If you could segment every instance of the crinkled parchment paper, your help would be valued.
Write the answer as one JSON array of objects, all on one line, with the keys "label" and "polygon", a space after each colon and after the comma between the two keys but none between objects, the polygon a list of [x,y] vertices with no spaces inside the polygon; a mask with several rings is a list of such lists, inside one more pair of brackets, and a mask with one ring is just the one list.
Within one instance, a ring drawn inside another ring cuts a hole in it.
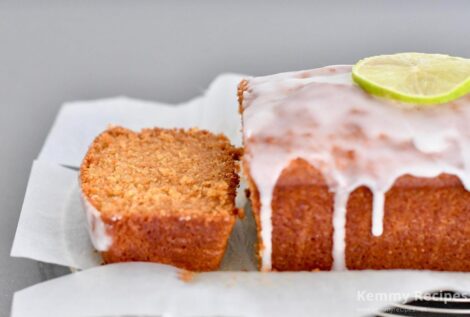
[{"label": "crinkled parchment paper", "polygon": [[[33,165],[11,255],[85,270],[30,287],[15,294],[12,310],[12,317],[96,316],[340,316],[363,316],[400,299],[412,297],[417,292],[444,288],[465,291],[470,289],[470,275],[466,273],[444,273],[420,271],[395,271],[262,273],[254,271],[253,245],[255,241],[255,227],[249,212],[243,221],[239,220],[231,236],[221,271],[194,275],[186,282],[179,278],[180,271],[172,267],[149,263],[126,263],[101,266],[101,258],[93,249],[88,237],[84,214],[80,206],[77,169],[91,141],[110,124],[119,125],[136,130],[147,127],[197,127],[226,134],[235,145],[241,145],[240,121],[236,97],[236,87],[242,76],[230,74],[217,77],[204,95],[181,105],[171,105],[135,100],[123,97],[110,99],[69,103],[62,107],[40,154]],[[243,195],[239,195],[238,205],[244,205]]]}]

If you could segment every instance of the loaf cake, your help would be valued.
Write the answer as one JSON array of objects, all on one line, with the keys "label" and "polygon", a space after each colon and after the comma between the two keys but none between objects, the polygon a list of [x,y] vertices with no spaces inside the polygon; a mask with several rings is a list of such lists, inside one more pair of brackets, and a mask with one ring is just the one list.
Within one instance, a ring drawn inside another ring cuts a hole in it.
[{"label": "loaf cake", "polygon": [[260,267],[264,270],[290,271],[309,270],[420,269],[455,271],[470,271],[470,139],[470,96],[465,96],[450,103],[420,108],[371,96],[354,83],[351,78],[351,66],[341,65],[246,79],[240,83],[238,91],[240,110],[242,114],[244,147],[243,168],[248,180],[252,205],[258,230],[258,246]]},{"label": "loaf cake", "polygon": [[219,268],[237,214],[235,199],[238,182],[238,163],[240,152],[230,144],[226,137],[195,129],[186,130],[146,129],[136,132],[120,127],[114,127],[105,131],[95,139],[84,159],[80,169],[80,184],[91,237],[95,248],[100,252],[105,263],[128,261],[148,261],[169,264],[192,271],[209,271]]}]

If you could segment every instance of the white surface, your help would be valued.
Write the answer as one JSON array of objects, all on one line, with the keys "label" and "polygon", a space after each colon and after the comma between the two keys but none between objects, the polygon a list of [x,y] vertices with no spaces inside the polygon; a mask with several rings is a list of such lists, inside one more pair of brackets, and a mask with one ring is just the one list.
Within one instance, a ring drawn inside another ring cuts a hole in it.
[{"label": "white surface", "polygon": [[[52,280],[26,289],[15,294],[11,317],[28,317],[139,316],[169,316],[173,317],[220,316],[268,317],[303,316],[353,317],[367,315],[397,301],[401,302],[420,293],[416,290],[436,290],[438,286],[450,289],[470,289],[470,281],[465,273],[412,272],[408,271],[342,272],[290,273],[224,272],[216,272],[195,274],[192,281],[184,282],[178,278],[178,271],[172,267],[146,263],[122,263],[95,268]],[[366,296],[374,296],[368,301]]]}]

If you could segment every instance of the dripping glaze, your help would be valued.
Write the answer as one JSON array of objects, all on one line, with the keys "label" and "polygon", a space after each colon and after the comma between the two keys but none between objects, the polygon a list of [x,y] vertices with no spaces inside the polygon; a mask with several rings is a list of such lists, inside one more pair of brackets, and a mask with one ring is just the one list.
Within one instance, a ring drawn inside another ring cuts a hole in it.
[{"label": "dripping glaze", "polygon": [[[243,93],[243,119],[245,159],[260,195],[260,212],[262,248],[260,252],[263,270],[271,269],[272,241],[271,204],[274,188],[281,173],[293,159],[302,158],[321,171],[330,190],[334,194],[333,233],[333,269],[340,270],[345,269],[345,239],[346,205],[351,192],[361,186],[367,186],[373,194],[372,234],[379,237],[383,231],[385,194],[400,176],[407,174],[419,177],[433,177],[446,173],[458,176],[467,190],[470,189],[470,131],[467,127],[470,120],[470,97],[466,96],[450,103],[436,106],[416,107],[371,96],[352,82],[350,65],[339,65],[304,71],[287,73],[247,79],[247,88]],[[277,142],[263,142],[269,139]]]}]

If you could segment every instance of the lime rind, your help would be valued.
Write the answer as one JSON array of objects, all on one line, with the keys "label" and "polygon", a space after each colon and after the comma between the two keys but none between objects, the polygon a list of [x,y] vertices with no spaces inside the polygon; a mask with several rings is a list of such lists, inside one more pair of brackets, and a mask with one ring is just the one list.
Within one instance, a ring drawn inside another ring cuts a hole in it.
[{"label": "lime rind", "polygon": [[420,105],[432,105],[446,103],[457,99],[470,93],[470,73],[466,79],[456,84],[451,85],[454,87],[440,94],[415,94],[405,93],[393,88],[389,85],[378,84],[372,80],[362,76],[360,68],[371,59],[376,58],[385,58],[390,57],[395,58],[402,56],[410,55],[414,58],[419,58],[419,56],[430,57],[434,57],[438,60],[440,58],[451,58],[458,62],[465,63],[466,66],[470,65],[470,60],[451,57],[447,55],[433,54],[409,53],[400,53],[402,54],[389,55],[385,55],[368,58],[361,60],[353,66],[352,73],[353,80],[363,89],[367,92],[373,95],[389,99],[393,99],[402,102]]}]

